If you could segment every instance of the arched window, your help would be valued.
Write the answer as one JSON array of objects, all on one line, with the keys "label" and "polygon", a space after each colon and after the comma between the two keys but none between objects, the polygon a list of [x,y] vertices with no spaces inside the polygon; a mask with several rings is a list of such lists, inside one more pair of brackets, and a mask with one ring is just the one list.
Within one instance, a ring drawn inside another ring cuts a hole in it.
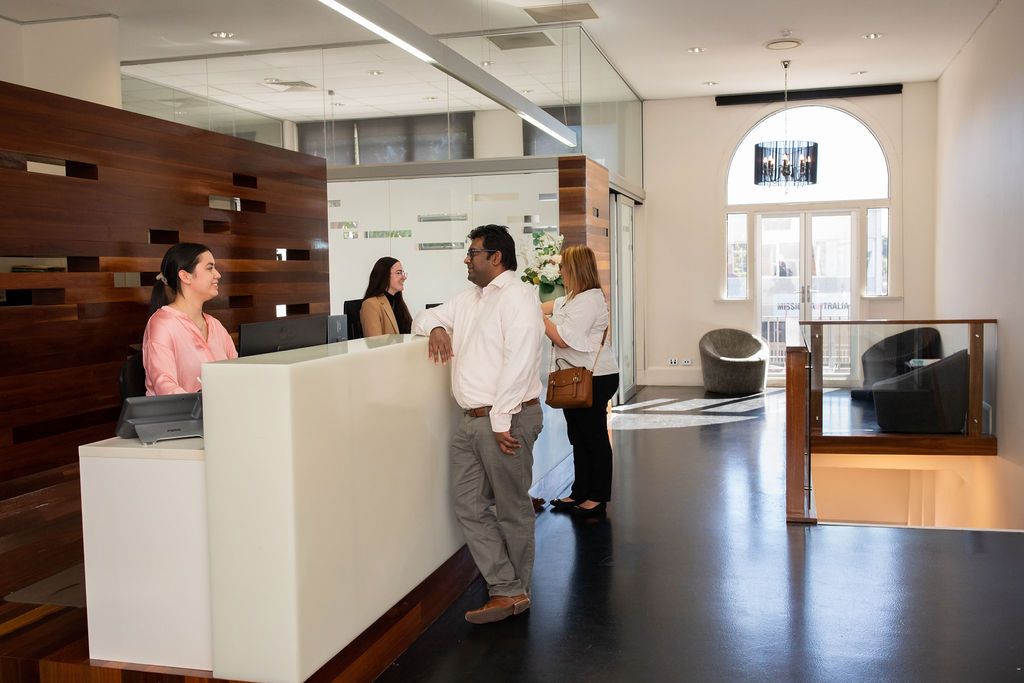
[{"label": "arched window", "polygon": [[[826,106],[798,106],[770,115],[755,126],[737,147],[729,169],[727,192],[727,205],[828,202],[873,199],[886,199],[890,196],[888,167],[882,149],[872,132],[860,121],[846,112]],[[754,184],[754,144],[785,139],[818,142],[818,176],[816,184],[796,187],[759,186]]]},{"label": "arched window", "polygon": [[[808,105],[779,110],[759,122],[739,141],[729,166],[726,189],[724,299],[753,299],[756,303],[761,334],[768,339],[771,350],[770,371],[781,372],[785,347],[784,330],[787,319],[855,319],[871,298],[890,296],[891,195],[890,172],[885,153],[874,133],[855,116],[830,106]],[[817,183],[812,185],[755,185],[755,144],[785,140],[817,142]],[[846,377],[852,372],[849,339],[828,339],[827,375]]]}]

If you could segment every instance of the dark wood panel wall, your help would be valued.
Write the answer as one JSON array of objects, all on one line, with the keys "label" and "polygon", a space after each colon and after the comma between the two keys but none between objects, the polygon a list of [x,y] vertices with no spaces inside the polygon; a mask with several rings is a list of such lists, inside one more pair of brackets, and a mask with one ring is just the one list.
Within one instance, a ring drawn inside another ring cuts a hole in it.
[{"label": "dark wood panel wall", "polygon": [[[329,312],[325,160],[103,106],[0,82],[0,256],[30,265],[35,257],[66,259],[66,272],[0,272],[0,461],[0,594],[81,560],[80,524],[77,519],[77,446],[111,436],[120,404],[116,378],[131,344],[141,343],[152,285],[167,246],[182,240],[208,244],[224,273],[219,297],[206,306],[233,334],[242,322],[272,319],[279,304],[292,314]],[[36,497],[50,503],[57,486],[67,488],[64,507],[54,505],[69,516],[59,523],[37,511],[38,534],[10,521]],[[277,260],[283,248],[288,260]]]},{"label": "dark wood panel wall", "polygon": [[606,297],[610,302],[610,264],[611,260],[610,239],[610,215],[609,172],[605,167],[583,155],[559,157],[558,166],[559,188],[559,225],[565,246],[577,244],[590,246],[595,253],[602,284]]}]

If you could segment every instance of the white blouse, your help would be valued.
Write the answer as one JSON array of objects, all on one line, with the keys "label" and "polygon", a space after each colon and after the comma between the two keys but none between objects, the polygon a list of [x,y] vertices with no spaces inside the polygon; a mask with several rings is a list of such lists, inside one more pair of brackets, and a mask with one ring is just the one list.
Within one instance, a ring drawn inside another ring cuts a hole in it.
[{"label": "white blouse", "polygon": [[594,365],[603,334],[609,323],[608,307],[602,289],[592,289],[581,293],[567,302],[566,297],[559,297],[555,301],[551,320],[568,348],[560,348],[554,346],[555,359],[564,359],[558,366],[564,368],[566,363],[579,367],[592,368],[594,376],[615,374],[619,371],[610,345],[612,332],[609,328],[604,348]]}]

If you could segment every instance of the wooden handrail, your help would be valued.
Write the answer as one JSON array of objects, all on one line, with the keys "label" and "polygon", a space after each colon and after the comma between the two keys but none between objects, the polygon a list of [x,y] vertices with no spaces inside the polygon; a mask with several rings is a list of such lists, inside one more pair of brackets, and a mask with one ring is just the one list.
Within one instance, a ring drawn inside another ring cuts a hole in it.
[{"label": "wooden handrail", "polygon": [[807,348],[796,346],[786,348],[786,512],[787,522],[810,524],[817,524],[813,508],[811,485],[808,396],[809,398],[808,371],[810,357]]},{"label": "wooden handrail", "polygon": [[912,320],[894,319],[876,319],[872,320],[799,320],[800,326],[817,324],[826,325],[903,325],[907,324],[914,325],[975,324],[997,324],[997,319],[958,319],[936,320],[910,319]]}]

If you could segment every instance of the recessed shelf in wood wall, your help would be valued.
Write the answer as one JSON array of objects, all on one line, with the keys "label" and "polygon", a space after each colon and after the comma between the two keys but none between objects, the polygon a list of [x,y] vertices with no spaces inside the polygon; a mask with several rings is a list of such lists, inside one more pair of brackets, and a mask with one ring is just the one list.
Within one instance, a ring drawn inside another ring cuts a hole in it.
[{"label": "recessed shelf in wood wall", "polygon": [[258,186],[258,181],[257,177],[250,175],[238,173],[233,173],[233,185],[243,187],[256,189]]},{"label": "recessed shelf in wood wall", "polygon": [[226,221],[204,220],[203,223],[203,232],[209,234],[226,234],[230,232],[230,223]]},{"label": "recessed shelf in wood wall", "polygon": [[162,229],[151,229],[149,232],[149,244],[158,244],[171,245],[176,244],[180,241],[179,236],[179,231]]}]

